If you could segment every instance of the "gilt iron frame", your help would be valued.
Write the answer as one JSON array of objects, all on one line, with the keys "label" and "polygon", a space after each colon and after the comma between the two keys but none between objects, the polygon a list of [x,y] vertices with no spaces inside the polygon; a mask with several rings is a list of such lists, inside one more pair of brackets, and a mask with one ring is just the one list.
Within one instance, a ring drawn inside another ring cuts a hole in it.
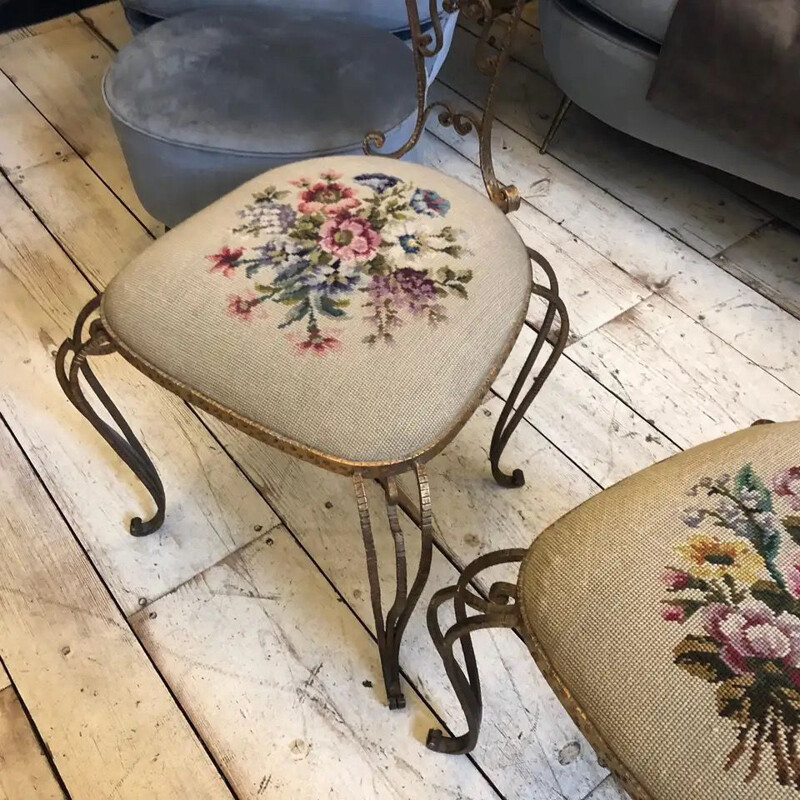
[{"label": "gilt iron frame", "polygon": [[[427,102],[428,81],[425,60],[436,56],[444,45],[443,27],[438,14],[438,0],[429,0],[432,32],[423,32],[416,0],[405,0],[409,24],[415,69],[417,104],[415,126],[407,141],[391,153],[379,152],[387,140],[383,132],[373,130],[364,137],[363,148],[365,153],[397,158],[403,157],[417,145],[432,111],[439,109],[438,122],[463,136],[475,131],[479,144],[479,166],[488,197],[506,214],[517,210],[521,203],[520,193],[514,185],[502,183],[496,176],[492,155],[492,133],[495,116],[494,105],[501,75],[509,59],[512,45],[527,0],[443,0],[442,9],[448,13],[462,12],[482,26],[476,49],[476,66],[490,81],[482,116],[469,111],[458,111],[443,101]],[[492,474],[498,484],[507,487],[521,487],[525,482],[524,473],[518,468],[507,474],[500,467],[500,459],[511,437],[554,368],[568,342],[569,322],[566,307],[560,296],[557,278],[549,262],[538,252],[528,247],[529,258],[545,272],[547,286],[533,282],[531,294],[546,299],[547,307],[535,341],[498,418],[491,440],[490,461]],[[520,395],[548,339],[552,339],[552,350],[520,402]],[[498,44],[490,36],[494,23],[504,13],[510,17]],[[559,324],[558,331],[553,332],[557,316]]]}]

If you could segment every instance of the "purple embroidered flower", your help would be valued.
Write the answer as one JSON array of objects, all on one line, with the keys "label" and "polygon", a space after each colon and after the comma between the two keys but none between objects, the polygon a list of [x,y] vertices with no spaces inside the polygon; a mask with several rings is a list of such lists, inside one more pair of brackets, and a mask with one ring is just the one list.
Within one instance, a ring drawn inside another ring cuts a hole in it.
[{"label": "purple embroidered flower", "polygon": [[296,212],[292,207],[286,204],[266,201],[257,199],[238,212],[244,224],[234,230],[238,231],[257,232],[272,235],[285,234],[294,225],[296,218]]},{"label": "purple embroidered flower", "polygon": [[398,178],[381,173],[364,173],[354,177],[355,181],[372,189],[378,194],[382,194],[389,189],[400,183]]},{"label": "purple embroidered flower", "polygon": [[323,274],[322,279],[314,283],[315,287],[321,292],[328,295],[332,295],[344,293],[351,293],[360,282],[362,277],[361,273],[356,273],[347,275],[341,273],[340,269],[332,269]]},{"label": "purple embroidered flower", "polygon": [[409,309],[416,314],[429,305],[437,297],[436,284],[428,277],[426,272],[409,268],[404,268],[396,271],[393,275],[399,289],[402,293]]},{"label": "purple embroidered flower", "polygon": [[786,499],[789,505],[793,510],[800,511],[800,466],[793,466],[785,470],[774,477],[772,481],[772,486],[776,494]]},{"label": "purple embroidered flower", "polygon": [[409,202],[410,206],[418,213],[433,217],[436,215],[445,216],[450,208],[450,203],[433,190],[423,189],[417,189],[412,196]]}]

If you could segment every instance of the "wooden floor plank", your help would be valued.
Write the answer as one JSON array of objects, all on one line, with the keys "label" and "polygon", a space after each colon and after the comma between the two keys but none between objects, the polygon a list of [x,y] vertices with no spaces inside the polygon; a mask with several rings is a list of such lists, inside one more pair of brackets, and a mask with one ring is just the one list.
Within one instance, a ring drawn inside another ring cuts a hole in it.
[{"label": "wooden floor plank", "polygon": [[[474,416],[452,444],[428,464],[434,500],[437,542],[461,565],[481,553],[503,547],[528,545],[545,524],[597,490],[595,486],[554,448],[529,429],[509,445],[508,459],[510,465],[526,467],[537,478],[522,490],[503,490],[492,482],[486,453],[493,420],[501,403],[494,397]],[[518,663],[519,643],[503,644],[505,633],[475,641],[479,657],[486,666],[486,719],[506,719],[506,727],[488,728],[475,757],[504,797],[552,797],[555,790],[550,771],[556,775],[558,789],[565,797],[582,798],[601,773],[591,751],[551,695],[537,670],[526,659]],[[356,511],[348,481],[271,449],[205,414],[207,424],[274,506],[296,536],[371,629],[372,625]],[[438,660],[424,625],[425,600],[437,588],[455,582],[456,572],[436,553],[428,589],[407,631],[402,663],[424,696],[438,709],[445,709],[449,718],[458,709],[442,670],[431,671]],[[372,494],[373,517],[386,597],[394,591],[389,580],[391,540],[383,522],[382,501]],[[575,759],[563,765],[558,757],[569,742],[581,742]],[[416,533],[409,535],[409,563],[415,563]],[[414,481],[403,481],[410,496],[415,497]],[[522,706],[516,699],[520,694],[527,699]]]},{"label": "wooden floor plank", "polygon": [[788,420],[800,417],[800,396],[758,367],[662,298],[652,297],[586,337],[568,350],[570,357],[608,386],[616,385],[618,394],[682,447],[689,447],[749,425],[759,419]]},{"label": "wooden floor plank", "polygon": [[114,48],[118,49],[125,45],[132,37],[131,29],[126,19],[121,5],[118,0],[109,2],[87,8],[78,12],[79,16],[100,36],[111,44]]},{"label": "wooden floor plank", "polygon": [[[677,452],[679,448],[627,404],[568,358],[562,357],[529,410],[527,418],[543,435],[602,486],[606,487]],[[536,334],[525,327],[494,385],[495,390],[503,397],[507,397],[533,343]],[[545,345],[542,360],[550,354],[550,345]]]},{"label": "wooden floor plank", "polygon": [[163,226],[151,218],[143,209],[130,183],[124,161],[102,98],[100,81],[114,53],[82,23],[65,27],[12,43],[0,49],[0,68],[63,136],[67,141],[109,184],[131,210],[156,234],[163,232]]},{"label": "wooden floor plank", "polygon": [[606,779],[593,791],[586,797],[586,800],[630,800],[629,796],[623,789],[617,780],[611,776]]},{"label": "wooden floor plank", "polygon": [[78,15],[73,13],[47,20],[0,33],[0,47],[24,39],[33,37],[63,27],[71,25],[80,24],[81,20]]},{"label": "wooden floor plank", "polygon": [[4,425],[0,424],[0,587],[0,652],[73,800],[164,798],[174,800],[191,784],[193,796],[218,800],[232,797],[92,567]]},{"label": "wooden floor plank", "polygon": [[39,743],[14,688],[9,687],[0,691],[0,800],[65,800],[65,796]]},{"label": "wooden floor plank", "polygon": [[[690,163],[618,132],[578,109],[571,109],[549,149],[553,155],[646,217],[705,255],[714,255],[757,228],[770,218],[763,211],[701,173]],[[495,107],[498,118],[536,144],[541,143],[561,99],[561,91],[541,75],[516,62],[509,62],[498,88]],[[441,81],[474,102],[483,103],[489,79],[478,72],[472,64],[475,36],[459,28],[440,76]]]},{"label": "wooden floor plank", "polygon": [[[524,197],[534,206],[633,277],[660,294],[748,358],[794,389],[800,392],[800,326],[797,319],[691,248],[687,246],[549,155],[542,156],[530,142],[502,125],[497,125],[494,158],[500,179],[516,181]],[[460,137],[450,129],[434,127],[435,132],[474,162],[477,158],[477,146],[473,136]],[[432,95],[449,101],[457,97],[451,92],[434,86]],[[461,108],[474,108],[461,100]]]},{"label": "wooden floor plank", "polygon": [[[639,302],[651,293],[650,289],[578,239],[528,203],[524,203],[511,217],[512,222],[526,244],[544,255],[556,268],[561,294],[569,310],[571,335],[574,340],[593,330]],[[426,163],[483,191],[483,181],[478,167],[435,136],[428,136],[424,144],[424,158]],[[544,303],[534,302],[529,320],[537,326],[543,315]],[[546,276],[537,273],[537,280],[546,284]]]},{"label": "wooden floor plank", "polygon": [[800,231],[783,223],[774,223],[763,227],[726,250],[714,259],[717,264],[796,317],[800,317]]},{"label": "wooden floor plank", "polygon": [[699,167],[711,174],[714,180],[727,186],[735,192],[776,218],[800,230],[800,199],[784,195],[732,175],[715,170],[709,167]]},{"label": "wooden floor plank", "polygon": [[[381,704],[382,692],[372,687],[379,670],[374,644],[313,570],[287,546],[287,534],[279,529],[155,604],[134,621],[165,673],[173,679],[182,702],[191,712],[229,772],[231,782],[244,797],[256,797],[256,788],[268,782],[278,796],[330,797],[471,798],[494,796],[476,777],[468,760],[431,756],[421,744],[428,726],[435,723],[412,693],[407,710],[392,715]],[[487,673],[487,738],[474,754],[505,797],[548,800],[555,796],[581,798],[605,773],[598,767],[588,770],[583,752],[591,753],[566,717],[543,717],[542,689],[547,692],[520,640],[506,632],[481,643],[481,657]],[[307,502],[293,504],[293,525],[304,532],[304,544],[321,535],[328,551],[348,551],[352,558],[328,557],[324,563],[336,563],[335,583],[346,590],[346,598],[369,617],[367,597],[354,506],[341,497],[341,478],[289,459],[286,472],[315,474],[320,482],[311,491],[292,480],[292,486]],[[409,629],[403,656],[404,667],[428,694],[439,694],[446,684],[418,612]],[[568,768],[560,767],[567,793],[554,780],[538,744],[543,728],[553,728],[553,720],[563,723],[570,751],[584,749],[570,788]],[[439,557],[434,567],[435,578],[452,577],[455,573]],[[276,729],[274,709],[286,706],[293,709]],[[389,540],[382,530],[377,536],[380,555],[388,555]],[[449,695],[444,706],[458,726],[457,704]],[[514,691],[525,693],[530,714],[520,709]],[[505,723],[505,730],[491,729],[494,721]],[[297,515],[305,513],[306,521],[298,526]],[[410,537],[411,557],[418,551]]]},{"label": "wooden floor plank", "polygon": [[80,308],[94,295],[89,286],[8,183],[0,185],[0,213],[4,222],[0,236],[0,315],[4,346],[0,352],[0,409],[49,486],[66,516],[79,529],[92,556],[126,612],[131,612],[143,602],[159,596],[257,536],[256,526],[271,527],[277,520],[181,400],[161,390],[116,355],[96,360],[98,375],[155,458],[166,486],[169,508],[166,524],[158,534],[142,539],[132,539],[123,525],[135,514],[151,513],[152,504],[133,476],[82,416],[69,404],[56,383],[53,361],[55,349],[69,331]]}]

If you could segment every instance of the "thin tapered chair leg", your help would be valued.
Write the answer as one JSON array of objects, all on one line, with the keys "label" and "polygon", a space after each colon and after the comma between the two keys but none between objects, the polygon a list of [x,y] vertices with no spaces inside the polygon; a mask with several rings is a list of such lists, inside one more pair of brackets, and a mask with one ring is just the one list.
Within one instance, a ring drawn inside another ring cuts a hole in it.
[{"label": "thin tapered chair leg", "polygon": [[[87,360],[89,356],[103,356],[117,351],[98,318],[90,324],[87,339],[83,340],[83,329],[90,316],[98,309],[101,300],[99,296],[88,303],[77,317],[72,336],[62,343],[56,355],[55,368],[58,381],[68,399],[94,427],[139,479],[153,499],[156,505],[156,512],[148,521],[137,517],[130,522],[130,533],[135,536],[143,536],[155,532],[163,524],[165,513],[165,495],[163,485],[152,461],[126,421],[92,371]],[[80,381],[82,375],[119,430],[113,428],[96,413],[83,392]],[[72,356],[68,367],[66,359]]]},{"label": "thin tapered chair leg", "polygon": [[[447,736],[441,729],[430,729],[425,745],[433,751],[450,754],[463,754],[471,752],[477,743],[482,719],[482,698],[479,672],[471,637],[476,631],[489,628],[513,628],[519,624],[517,609],[514,602],[515,587],[505,582],[498,582],[491,587],[488,601],[474,593],[469,586],[479,572],[496,565],[521,561],[526,551],[522,549],[510,549],[488,554],[477,559],[464,570],[456,586],[443,589],[435,594],[428,609],[428,624],[429,632],[459,701],[467,723],[467,732],[459,736]],[[445,634],[440,628],[438,616],[439,607],[449,600],[453,600],[456,622]],[[466,673],[456,660],[454,648],[460,642]],[[482,613],[467,617],[467,606]]]},{"label": "thin tapered chair leg", "polygon": [[[514,469],[510,475],[500,470],[499,461],[511,437],[554,368],[566,346],[569,334],[569,320],[565,304],[560,297],[557,278],[549,262],[536,251],[528,248],[529,257],[541,267],[548,279],[548,288],[534,283],[531,292],[547,301],[547,309],[533,345],[498,418],[490,445],[490,463],[493,476],[498,484],[507,487],[520,487],[526,482],[522,470]],[[559,320],[559,329],[552,350],[534,379],[530,388],[518,404],[519,397],[536,363],[553,328],[556,316]]]},{"label": "thin tapered chair leg", "polygon": [[368,502],[363,477],[359,473],[353,476],[361,530],[364,545],[372,608],[384,682],[389,708],[394,709],[403,708],[406,702],[401,689],[399,658],[403,634],[427,581],[432,559],[432,514],[428,480],[423,464],[415,464],[419,495],[419,511],[416,519],[421,535],[420,561],[412,584],[408,588],[407,565],[404,538],[398,515],[399,494],[394,476],[383,479],[389,525],[394,545],[396,580],[396,589],[393,603],[384,619],[377,557]]},{"label": "thin tapered chair leg", "polygon": [[554,117],[542,143],[540,147],[540,153],[546,154],[553,139],[563,121],[573,102],[566,94],[564,94],[558,109]]}]

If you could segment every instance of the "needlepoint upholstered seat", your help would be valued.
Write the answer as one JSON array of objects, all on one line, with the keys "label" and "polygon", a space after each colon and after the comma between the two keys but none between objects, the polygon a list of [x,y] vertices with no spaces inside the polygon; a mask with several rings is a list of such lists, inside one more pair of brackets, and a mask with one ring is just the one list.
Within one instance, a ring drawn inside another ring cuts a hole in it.
[{"label": "needlepoint upholstered seat", "polygon": [[[165,489],[145,448],[91,370],[89,359],[117,352],[167,388],[266,443],[353,479],[376,633],[389,707],[402,708],[399,656],[403,632],[426,584],[432,560],[432,506],[425,464],[461,429],[487,392],[523,325],[531,294],[545,300],[534,341],[498,416],[488,448],[490,471],[500,486],[522,487],[523,471],[500,469],[502,454],[567,344],[569,326],[555,271],[540,254],[526,248],[505,213],[519,206],[519,192],[497,180],[491,163],[492,98],[524,0],[515,0],[499,55],[481,56],[482,69],[492,76],[482,116],[427,102],[427,62],[444,54],[449,37],[430,2],[430,29],[424,29],[415,0],[405,0],[412,51],[387,32],[326,18],[309,26],[307,10],[201,8],[156,24],[129,45],[106,77],[105,93],[143,204],[165,223],[185,220],[120,271],[103,294],[86,305],[56,355],[56,375],[66,395],[146,487],[156,506],[152,516],[132,519],[129,532],[139,537],[157,532],[165,520]],[[434,107],[442,124],[479,135],[481,171],[488,197],[435,170],[399,159],[417,144]],[[394,553],[394,592],[385,615],[365,481],[373,477],[382,483]],[[400,507],[420,530],[420,558],[412,578],[407,567]],[[396,476],[413,471],[419,492],[416,502],[401,490]],[[487,3],[474,1],[486,40],[494,15]],[[303,62],[301,78],[286,72],[282,54]],[[268,164],[257,170],[252,148],[261,140]],[[108,414],[100,416],[83,391],[87,384]],[[400,66],[413,67],[416,98],[400,89],[412,76]],[[262,97],[261,81],[274,88],[276,74],[283,83]],[[533,265],[545,274],[546,284],[533,281]],[[212,113],[224,109],[220,126]],[[213,99],[204,93],[213,81]]]},{"label": "needlepoint upholstered seat", "polygon": [[[452,660],[452,645],[471,630],[499,625],[518,628],[551,686],[594,746],[636,800],[791,800],[800,788],[800,422],[761,424],[681,453],[598,494],[545,530],[528,550],[495,554],[468,568],[460,589],[439,592],[428,619],[470,720],[470,734],[452,740],[433,731],[429,743],[433,749],[464,753],[474,745],[481,716],[475,658],[468,657],[471,685]],[[467,584],[484,566],[522,558],[517,586],[497,584],[488,602],[468,594]],[[454,595],[460,620],[444,641],[435,622],[438,605]],[[484,613],[467,619],[464,603]]]},{"label": "needlepoint upholstered seat", "polygon": [[442,447],[482,399],[522,325],[531,289],[531,267],[525,247],[504,214],[473,189],[435,170],[410,163],[372,157],[345,156],[311,160],[274,169],[249,182],[175,228],[123,269],[108,286],[100,308],[104,326],[118,348],[144,372],[190,399],[235,419],[252,433],[295,454],[341,472],[405,464]]},{"label": "needlepoint upholstered seat", "polygon": [[[390,706],[402,707],[398,661],[401,636],[428,576],[432,550],[432,514],[425,463],[457,433],[484,397],[523,325],[531,292],[548,300],[547,318],[496,426],[490,448],[491,470],[500,484],[520,486],[523,473],[504,474],[497,465],[504,447],[555,360],[552,354],[523,399],[520,393],[557,312],[562,317],[558,348],[564,348],[568,324],[551,267],[539,254],[527,250],[512,224],[488,197],[429,167],[376,156],[332,156],[276,167],[238,188],[171,230],[116,275],[103,296],[87,305],[58,354],[55,367],[64,392],[140,479],[157,505],[151,519],[133,519],[130,533],[144,535],[157,531],[165,519],[165,492],[151,459],[90,369],[87,357],[118,352],[161,385],[266,443],[354,480],[385,685]],[[389,612],[383,617],[378,571],[364,480],[381,479],[396,553],[396,590]],[[421,555],[415,578],[408,577],[398,507],[407,512],[421,530]],[[403,494],[395,475],[408,470],[415,472],[419,493],[418,504]],[[81,375],[105,407],[114,425],[99,417],[82,392]],[[545,270],[551,289],[532,283],[531,258]]]}]

